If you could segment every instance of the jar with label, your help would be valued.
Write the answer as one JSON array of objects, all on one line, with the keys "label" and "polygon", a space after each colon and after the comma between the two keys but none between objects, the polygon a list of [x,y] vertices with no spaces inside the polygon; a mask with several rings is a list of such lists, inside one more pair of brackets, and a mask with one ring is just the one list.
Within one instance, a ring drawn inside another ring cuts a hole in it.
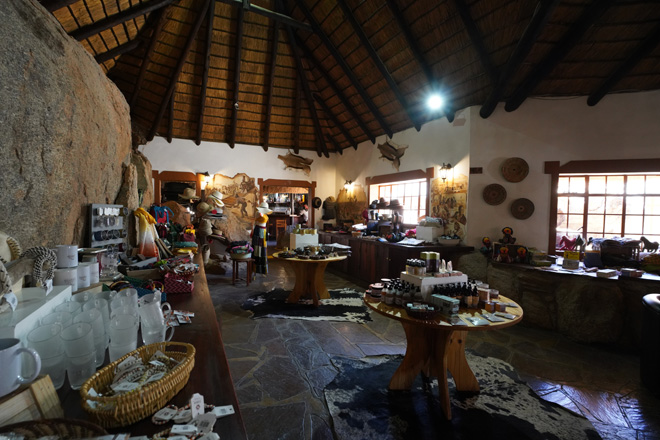
[{"label": "jar with label", "polygon": [[412,302],[412,292],[411,294],[410,286],[406,286],[402,296],[402,305],[404,306]]},{"label": "jar with label", "polygon": [[396,288],[394,302],[396,306],[401,306],[403,302],[403,288],[402,284],[398,284]]},{"label": "jar with label", "polygon": [[384,290],[383,297],[384,297],[384,301],[386,305],[394,305],[395,295],[391,285],[387,284]]}]

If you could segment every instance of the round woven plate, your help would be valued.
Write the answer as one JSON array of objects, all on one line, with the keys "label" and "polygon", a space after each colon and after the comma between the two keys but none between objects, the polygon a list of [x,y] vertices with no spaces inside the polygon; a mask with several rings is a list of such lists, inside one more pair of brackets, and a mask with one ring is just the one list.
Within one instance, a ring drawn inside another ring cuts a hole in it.
[{"label": "round woven plate", "polygon": [[498,205],[502,203],[507,197],[507,193],[505,189],[502,185],[496,184],[489,184],[484,188],[483,193],[483,198],[486,203],[490,205]]},{"label": "round woven plate", "polygon": [[515,200],[514,200],[511,206],[511,212],[513,216],[517,219],[526,219],[530,217],[533,213],[535,208],[533,203],[531,200],[524,198],[520,198]]},{"label": "round woven plate", "polygon": [[527,163],[524,159],[515,157],[505,160],[501,168],[503,177],[510,182],[519,182],[523,180],[528,175],[529,171],[529,167]]}]

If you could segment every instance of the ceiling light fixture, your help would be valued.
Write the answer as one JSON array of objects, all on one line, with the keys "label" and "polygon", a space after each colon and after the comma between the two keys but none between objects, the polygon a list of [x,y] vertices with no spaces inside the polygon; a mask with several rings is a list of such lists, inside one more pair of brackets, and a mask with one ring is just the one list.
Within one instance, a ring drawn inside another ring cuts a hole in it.
[{"label": "ceiling light fixture", "polygon": [[428,108],[433,111],[438,110],[443,107],[444,103],[444,100],[442,96],[436,93],[435,93],[428,97],[427,104]]},{"label": "ceiling light fixture", "polygon": [[344,188],[347,190],[351,189],[353,186],[353,181],[351,180],[346,180],[345,185],[344,183]]}]

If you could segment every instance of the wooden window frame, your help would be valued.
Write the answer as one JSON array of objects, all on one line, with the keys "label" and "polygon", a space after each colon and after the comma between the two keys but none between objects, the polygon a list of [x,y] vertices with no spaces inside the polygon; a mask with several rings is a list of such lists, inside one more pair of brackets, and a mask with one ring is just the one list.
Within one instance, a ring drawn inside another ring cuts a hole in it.
[{"label": "wooden window frame", "polygon": [[648,174],[660,172],[660,158],[652,158],[650,159],[595,160],[589,160],[571,161],[563,165],[558,161],[546,161],[544,164],[544,173],[550,175],[551,179],[550,205],[549,220],[549,231],[547,253],[554,255],[556,252],[555,244],[556,242],[556,226],[558,210],[558,184],[560,174],[575,174],[579,175],[588,174],[622,174],[643,173]]},{"label": "wooden window frame", "polygon": [[202,197],[201,188],[204,175],[191,172],[163,171],[152,170],[152,175],[154,187],[154,205],[161,205],[161,184],[164,182],[185,182],[196,183],[195,188],[197,197]]}]

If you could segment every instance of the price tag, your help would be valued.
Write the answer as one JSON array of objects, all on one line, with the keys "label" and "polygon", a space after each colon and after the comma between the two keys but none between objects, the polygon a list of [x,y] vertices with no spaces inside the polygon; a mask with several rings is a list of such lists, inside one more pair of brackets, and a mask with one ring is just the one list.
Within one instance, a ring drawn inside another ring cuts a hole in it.
[{"label": "price tag", "polygon": [[128,392],[136,389],[140,386],[138,383],[132,382],[123,382],[116,384],[112,384],[111,387],[115,392]]},{"label": "price tag", "polygon": [[151,383],[149,382],[154,382],[161,379],[161,378],[165,376],[165,373],[163,372],[159,373],[157,373],[150,377],[149,378],[145,383],[146,384]]},{"label": "price tag", "polygon": [[47,280],[46,280],[44,288],[46,292],[46,296],[47,295],[52,292],[53,288],[53,280],[51,279]]},{"label": "price tag", "polygon": [[179,411],[177,415],[172,420],[176,423],[187,423],[191,421],[192,419],[192,414],[191,410],[182,410],[184,411]]},{"label": "price tag", "polygon": [[192,414],[192,418],[195,419],[200,415],[204,414],[204,398],[200,393],[195,393],[190,400],[190,405]]},{"label": "price tag", "polygon": [[214,414],[210,413],[206,413],[199,416],[193,419],[192,424],[197,427],[199,433],[205,434],[211,432],[217,419]]},{"label": "price tag", "polygon": [[13,312],[16,309],[18,302],[16,295],[10,290],[9,292],[4,295],[5,300],[8,302]]},{"label": "price tag", "polygon": [[224,406],[215,406],[211,412],[212,413],[218,418],[234,414],[235,413],[234,409],[232,405],[228,405]]},{"label": "price tag", "polygon": [[171,429],[170,434],[189,435],[195,434],[199,431],[197,429],[194,425],[186,424],[174,424]]},{"label": "price tag", "polygon": [[157,420],[167,421],[171,420],[176,414],[177,416],[178,411],[174,409],[165,407],[160,410],[154,414],[154,418],[159,419]]}]

